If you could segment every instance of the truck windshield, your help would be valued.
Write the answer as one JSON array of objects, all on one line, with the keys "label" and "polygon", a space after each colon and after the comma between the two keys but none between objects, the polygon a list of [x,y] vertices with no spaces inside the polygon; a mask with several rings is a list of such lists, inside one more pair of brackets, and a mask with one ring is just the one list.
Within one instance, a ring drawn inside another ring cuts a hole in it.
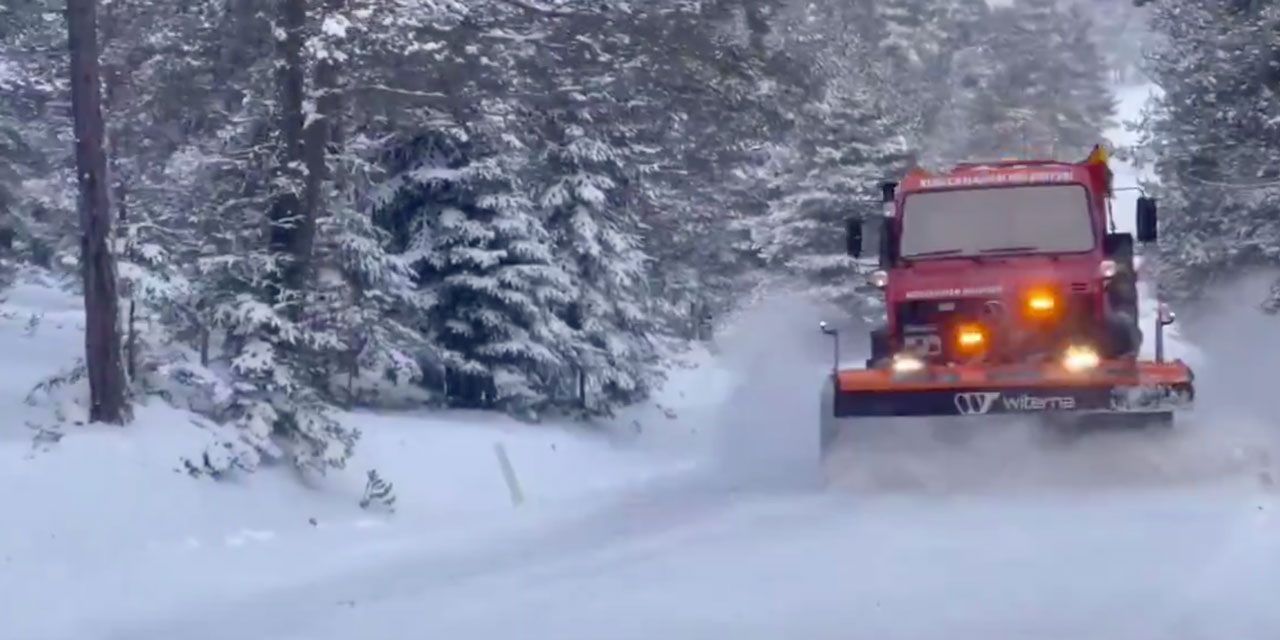
[{"label": "truck windshield", "polygon": [[1025,186],[915,193],[905,197],[900,253],[903,258],[948,257],[1002,253],[1064,253],[1089,251],[1096,242],[1090,218],[1086,191],[1082,185],[1030,185]]}]

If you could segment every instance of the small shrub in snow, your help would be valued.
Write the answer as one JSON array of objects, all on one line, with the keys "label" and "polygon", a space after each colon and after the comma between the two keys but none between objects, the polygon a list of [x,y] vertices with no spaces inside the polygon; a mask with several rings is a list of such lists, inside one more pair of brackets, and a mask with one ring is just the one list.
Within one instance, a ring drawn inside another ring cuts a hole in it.
[{"label": "small shrub in snow", "polygon": [[87,414],[82,402],[87,395],[86,380],[87,371],[83,359],[78,359],[73,366],[50,376],[37,383],[24,399],[25,404],[34,407],[41,407],[50,411],[47,419],[26,422],[26,426],[34,430],[36,434],[33,439],[33,450],[44,450],[61,439],[66,424],[84,424]]},{"label": "small shrub in snow", "polygon": [[197,427],[208,430],[213,434],[214,440],[204,448],[196,461],[186,457],[180,459],[184,471],[193,477],[208,477],[217,480],[223,479],[236,470],[251,472],[255,470],[260,459],[256,450],[248,443],[237,437],[234,429],[210,423],[204,420],[192,419],[191,423]]},{"label": "small shrub in snow", "polygon": [[[287,460],[302,470],[323,473],[329,468],[343,468],[360,434],[358,430],[346,428],[330,415],[328,407],[304,387],[276,389],[242,378],[229,380],[210,369],[185,360],[180,353],[171,355],[172,361],[145,367],[147,375],[139,380],[148,392],[208,418],[191,422],[209,433],[212,440],[194,461],[184,458],[182,462],[188,473],[219,478],[236,469],[252,473],[265,463]],[[269,379],[278,383],[287,377],[278,373]]]},{"label": "small shrub in snow", "polygon": [[46,399],[52,399],[60,393],[65,393],[67,389],[83,382],[87,374],[87,369],[84,361],[81,357],[69,368],[47,377],[39,382],[26,396],[25,401],[29,406],[35,406],[41,402],[42,396]]},{"label": "small shrub in snow", "polygon": [[26,325],[23,332],[29,337],[33,337],[36,333],[40,325],[43,318],[43,313],[34,313],[30,314]]},{"label": "small shrub in snow", "polygon": [[61,429],[61,424],[56,424],[51,427],[30,422],[26,422],[26,426],[32,429],[36,432],[32,439],[31,453],[28,457],[34,456],[37,453],[43,453],[48,451],[62,439],[65,434]]},{"label": "small shrub in snow", "polygon": [[368,509],[372,507],[380,507],[390,512],[394,512],[396,499],[393,484],[384,480],[376,471],[371,469],[367,473],[367,481],[364,494],[359,503],[361,509]]}]

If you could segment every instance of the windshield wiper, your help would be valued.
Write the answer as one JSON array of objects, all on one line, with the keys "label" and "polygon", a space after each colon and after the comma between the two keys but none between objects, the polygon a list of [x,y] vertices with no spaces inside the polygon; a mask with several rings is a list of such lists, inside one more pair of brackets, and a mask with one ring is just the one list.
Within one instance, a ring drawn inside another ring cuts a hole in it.
[{"label": "windshield wiper", "polygon": [[925,257],[929,257],[951,255],[963,253],[964,249],[944,249],[917,253],[903,257],[908,260]]},{"label": "windshield wiper", "polygon": [[1035,251],[1039,249],[1039,247],[1033,246],[1011,246],[1007,247],[1002,247],[986,249],[981,250],[980,253],[984,254],[1018,252],[1024,252]]}]

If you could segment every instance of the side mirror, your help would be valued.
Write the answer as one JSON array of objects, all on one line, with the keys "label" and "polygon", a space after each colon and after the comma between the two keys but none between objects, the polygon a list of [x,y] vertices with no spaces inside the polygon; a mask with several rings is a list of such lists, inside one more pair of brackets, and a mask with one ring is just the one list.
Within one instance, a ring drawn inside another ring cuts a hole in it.
[{"label": "side mirror", "polygon": [[880,183],[880,187],[882,196],[882,203],[886,204],[895,202],[896,190],[898,183],[893,181],[885,181]]},{"label": "side mirror", "polygon": [[855,258],[861,257],[863,246],[863,232],[861,219],[857,218],[849,218],[846,222],[846,251],[849,256]]},{"label": "side mirror", "polygon": [[1157,207],[1155,198],[1141,197],[1137,199],[1136,220],[1137,241],[1144,243],[1154,242],[1157,238],[1158,233],[1157,220]]},{"label": "side mirror", "polygon": [[1172,324],[1176,321],[1176,315],[1168,305],[1164,303],[1160,303],[1157,309],[1157,322],[1162,326],[1166,326]]}]

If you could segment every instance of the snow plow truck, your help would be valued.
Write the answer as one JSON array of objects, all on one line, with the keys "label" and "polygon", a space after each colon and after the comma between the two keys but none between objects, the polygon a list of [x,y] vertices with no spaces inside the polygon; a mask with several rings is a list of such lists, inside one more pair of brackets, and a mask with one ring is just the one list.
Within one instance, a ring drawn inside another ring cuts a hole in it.
[{"label": "snow plow truck", "polygon": [[1190,408],[1194,399],[1193,372],[1185,362],[1165,359],[1163,331],[1175,318],[1164,304],[1154,313],[1154,358],[1140,358],[1144,334],[1139,319],[1135,241],[1145,244],[1157,241],[1157,206],[1154,198],[1137,198],[1135,234],[1117,232],[1112,210],[1113,176],[1105,147],[1097,146],[1084,162],[1018,160],[960,165],[941,175],[913,169],[901,182],[881,182],[883,213],[847,220],[847,254],[864,261],[864,230],[875,236],[878,261],[866,281],[884,294],[886,323],[870,331],[870,356],[863,367],[841,366],[838,333],[824,323],[821,330],[835,338],[836,360],[823,394],[822,444],[825,452],[840,432],[857,430],[867,419],[940,417],[978,419],[985,416],[1012,415],[1059,427],[1172,425],[1175,413]]}]

